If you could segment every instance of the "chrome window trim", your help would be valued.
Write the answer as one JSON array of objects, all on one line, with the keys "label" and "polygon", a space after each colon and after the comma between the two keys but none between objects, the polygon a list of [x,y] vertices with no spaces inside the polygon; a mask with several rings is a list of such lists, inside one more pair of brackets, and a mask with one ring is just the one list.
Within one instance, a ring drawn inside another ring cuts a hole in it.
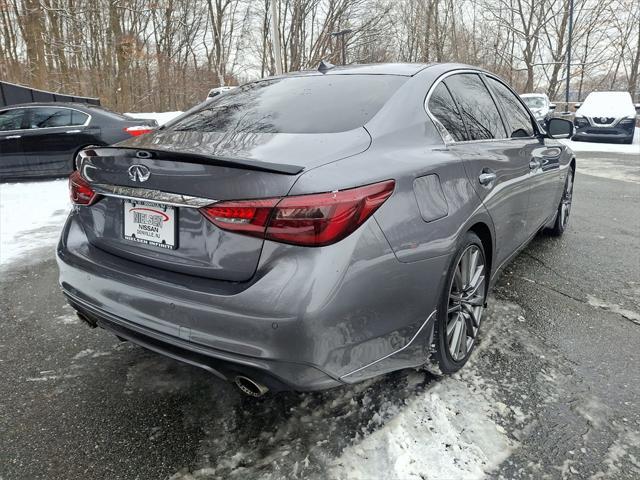
[{"label": "chrome window trim", "polygon": [[199,208],[220,202],[218,200],[201,197],[191,196],[151,189],[124,186],[108,184],[92,184],[91,186],[94,191],[103,196],[143,202],[147,202],[185,208]]},{"label": "chrome window trim", "polygon": [[[475,140],[455,141],[451,135],[441,123],[429,109],[429,101],[434,90],[442,81],[448,77],[456,74],[469,73],[486,76],[494,79],[504,84],[504,82],[494,75],[481,70],[467,69],[452,70],[441,75],[431,86],[426,96],[424,103],[424,107],[427,114],[434,123],[443,141],[446,146],[477,143],[484,143],[508,141],[529,140],[537,138],[537,135],[526,137],[508,137],[500,139],[485,139]],[[496,105],[497,109],[502,121],[504,122],[500,108]],[[537,122],[530,116],[531,122],[537,125]],[[492,97],[492,93],[489,89],[489,93]]]},{"label": "chrome window trim", "polygon": [[54,108],[65,109],[75,111],[84,115],[88,117],[84,123],[80,125],[69,125],[65,126],[45,127],[30,128],[13,130],[1,130],[0,133],[16,132],[38,131],[42,130],[66,128],[74,128],[87,127],[90,123],[92,119],[92,115],[86,112],[81,111],[76,108],[65,106],[28,106],[10,107],[4,108],[0,110],[0,114],[6,111],[13,110],[24,109],[49,108]]}]

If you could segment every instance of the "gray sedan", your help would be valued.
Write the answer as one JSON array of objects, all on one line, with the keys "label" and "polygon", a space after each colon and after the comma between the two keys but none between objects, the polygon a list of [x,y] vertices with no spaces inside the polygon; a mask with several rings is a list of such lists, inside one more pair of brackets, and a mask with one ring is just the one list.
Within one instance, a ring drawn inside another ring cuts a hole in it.
[{"label": "gray sedan", "polygon": [[571,136],[572,123],[554,118],[542,133],[528,108],[503,80],[487,72],[462,64],[383,64],[324,69],[265,79],[238,87],[149,135],[136,137],[112,147],[94,148],[81,152],[69,184],[74,204],[56,250],[63,293],[85,322],[157,352],[203,368],[238,385],[247,394],[258,396],[269,390],[317,390],[355,382],[398,369],[423,366],[442,373],[455,372],[465,364],[474,349],[490,287],[503,267],[541,230],[560,236],[566,229],[570,211],[575,164],[573,153],[556,139]]}]

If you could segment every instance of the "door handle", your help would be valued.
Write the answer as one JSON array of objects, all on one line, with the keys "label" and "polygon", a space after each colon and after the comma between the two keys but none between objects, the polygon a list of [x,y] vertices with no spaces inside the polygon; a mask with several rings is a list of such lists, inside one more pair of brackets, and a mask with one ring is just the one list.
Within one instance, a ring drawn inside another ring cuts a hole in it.
[{"label": "door handle", "polygon": [[18,139],[22,137],[21,135],[10,135],[12,136],[3,137],[6,139]]},{"label": "door handle", "polygon": [[529,163],[529,167],[531,170],[535,170],[541,167],[542,163],[540,160],[535,159],[531,159]]},{"label": "door handle", "polygon": [[75,130],[70,130],[65,132],[65,133],[70,134],[80,133],[82,131],[78,129]]},{"label": "door handle", "polygon": [[495,173],[486,169],[479,175],[478,179],[480,184],[484,186],[486,186],[492,183],[496,178],[497,177]]}]

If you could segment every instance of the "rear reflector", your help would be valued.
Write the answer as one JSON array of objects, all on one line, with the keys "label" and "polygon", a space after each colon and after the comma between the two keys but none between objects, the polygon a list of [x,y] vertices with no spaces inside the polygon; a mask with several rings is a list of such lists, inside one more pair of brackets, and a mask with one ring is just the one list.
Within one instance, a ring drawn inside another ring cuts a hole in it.
[{"label": "rear reflector", "polygon": [[392,193],[395,185],[393,179],[380,183],[334,192],[269,199],[223,202],[200,208],[202,214],[219,228],[279,242],[305,246],[324,246],[340,241],[361,226]]},{"label": "rear reflector", "polygon": [[147,126],[130,126],[132,127],[128,127],[124,128],[124,131],[129,134],[133,136],[139,136],[145,134],[151,133],[154,129],[154,128]]},{"label": "rear reflector", "polygon": [[97,199],[97,195],[86,180],[82,177],[79,171],[74,171],[69,178],[69,190],[71,202],[76,205],[92,205]]}]

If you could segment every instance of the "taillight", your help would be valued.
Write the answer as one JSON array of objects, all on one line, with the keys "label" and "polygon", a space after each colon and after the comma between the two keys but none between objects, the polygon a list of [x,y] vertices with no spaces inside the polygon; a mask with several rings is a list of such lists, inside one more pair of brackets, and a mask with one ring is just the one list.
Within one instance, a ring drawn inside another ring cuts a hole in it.
[{"label": "taillight", "polygon": [[124,131],[129,134],[133,136],[138,136],[150,133],[155,129],[153,127],[145,126],[130,126],[132,127],[128,127],[124,128]]},{"label": "taillight", "polygon": [[392,193],[395,185],[393,180],[335,192],[285,197],[281,198],[217,203],[201,209],[202,214],[218,227],[227,230],[280,242],[305,246],[324,246],[340,241],[361,226]]},{"label": "taillight", "polygon": [[79,171],[74,171],[69,178],[69,190],[71,202],[76,205],[92,205],[97,199],[97,195],[86,180],[82,177]]},{"label": "taillight", "polygon": [[201,208],[201,213],[209,220],[217,226],[223,229],[258,237],[264,237],[265,229],[273,208],[277,204],[280,199],[276,199],[224,202]]}]

